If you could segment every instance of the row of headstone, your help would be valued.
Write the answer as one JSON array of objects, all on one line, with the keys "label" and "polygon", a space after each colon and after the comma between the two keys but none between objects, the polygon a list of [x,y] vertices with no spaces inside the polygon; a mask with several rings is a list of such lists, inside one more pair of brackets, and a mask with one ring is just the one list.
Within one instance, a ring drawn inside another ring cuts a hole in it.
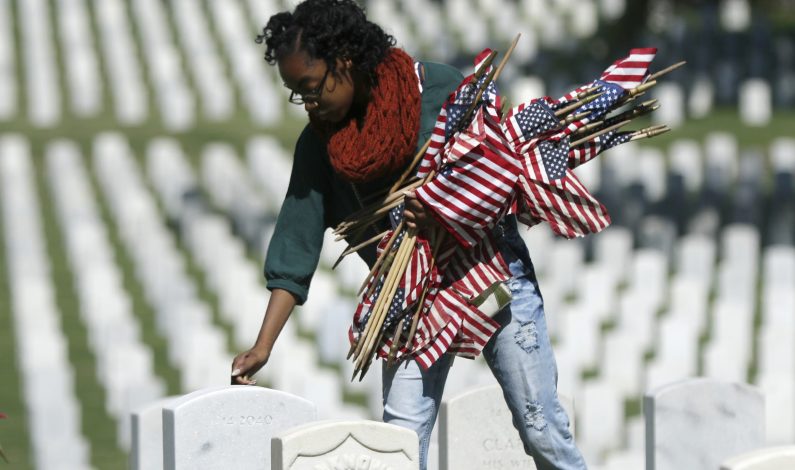
[{"label": "row of headstone", "polygon": [[56,12],[54,16],[58,21],[61,50],[69,52],[62,55],[68,90],[68,97],[72,111],[76,115],[82,117],[94,116],[102,109],[102,94],[103,90],[99,64],[95,49],[95,45],[91,31],[91,22],[85,0],[66,1],[54,2]]},{"label": "row of headstone", "polygon": [[[238,468],[283,470],[351,468],[376,469],[418,469],[418,437],[413,431],[391,425],[361,420],[351,421],[339,420],[317,421],[316,407],[312,402],[284,392],[258,387],[228,386],[197,391],[181,397],[172,397],[149,404],[135,411],[132,418],[133,450],[130,457],[132,469],[215,469],[232,459]],[[440,413],[440,464],[430,463],[430,467],[442,469],[535,468],[532,459],[525,454],[498,385],[492,385],[445,400]],[[573,404],[564,398],[565,410],[573,417]]]},{"label": "row of headstone", "polygon": [[[250,347],[256,336],[269,295],[262,285],[260,268],[248,259],[245,246],[240,239],[233,234],[228,220],[222,216],[212,212],[201,200],[195,200],[202,188],[206,188],[214,203],[228,213],[235,211],[237,202],[249,197],[257,201],[258,197],[235,157],[227,147],[220,147],[216,153],[208,154],[203,169],[205,185],[201,187],[182,149],[176,141],[169,139],[159,139],[150,143],[147,154],[147,172],[168,217],[179,225],[178,235],[204,275],[208,287],[217,296],[223,320],[233,328],[233,335],[237,349]],[[238,192],[241,187],[248,188]]]},{"label": "row of headstone", "polygon": [[164,384],[154,373],[152,351],[141,341],[139,324],[133,313],[130,299],[122,284],[122,276],[116,263],[104,222],[100,216],[80,151],[73,142],[55,141],[48,146],[45,157],[48,177],[65,242],[67,255],[77,291],[81,318],[87,329],[88,341],[97,363],[97,379],[105,390],[105,409],[118,423],[119,446],[129,451],[130,440],[128,419],[131,409],[164,395]]},{"label": "row of headstone", "polygon": [[172,41],[166,9],[166,5],[155,0],[142,0],[131,3],[131,11],[136,20],[142,47],[146,52],[143,56],[149,71],[150,82],[153,87],[162,119],[166,129],[172,131],[183,131],[194,124],[196,112],[194,95],[189,89],[184,75],[179,53]]},{"label": "row of headstone", "polygon": [[128,20],[126,7],[125,3],[119,0],[93,0],[92,4],[95,15],[100,37],[98,42],[101,48],[114,105],[115,116],[122,125],[137,125],[143,123],[148,117],[148,92],[144,82],[142,69],[131,32],[131,24]]},{"label": "row of headstone", "polygon": [[10,0],[0,0],[0,120],[8,120],[16,115],[18,105],[17,88],[15,56],[14,48],[15,46],[13,26],[15,23],[12,18]]},{"label": "row of headstone", "polygon": [[170,5],[178,39],[187,60],[187,65],[190,70],[192,79],[200,97],[203,116],[210,120],[221,120],[229,118],[234,110],[234,92],[225,72],[222,60],[210,35],[206,34],[210,29],[207,20],[199,4],[190,0],[174,0]]},{"label": "row of headstone", "polygon": [[767,435],[771,444],[784,444],[792,442],[795,437],[795,373],[795,319],[791,313],[795,308],[795,247],[778,245],[765,248],[762,259],[761,323],[756,341],[758,352],[757,368],[758,366],[757,385],[764,391],[769,405],[767,409]]},{"label": "row of headstone", "polygon": [[180,397],[172,397],[137,409],[132,418],[133,448],[130,458],[131,469],[215,469],[234,461],[236,468],[285,470],[351,468],[374,469],[418,469],[418,437],[413,431],[387,424],[364,421],[317,421],[316,406],[311,402],[291,394],[259,387],[232,386],[202,390]]},{"label": "row of headstone", "polygon": [[247,108],[254,123],[263,126],[274,125],[280,121],[283,114],[284,100],[277,92],[276,71],[271,67],[266,68],[265,62],[261,59],[262,53],[251,39],[251,30],[246,19],[247,14],[236,0],[213,1],[209,6],[209,13],[231,67],[230,73],[235,79],[244,104]]},{"label": "row of headstone", "polygon": [[43,0],[24,1],[17,4],[17,12],[19,17],[20,37],[21,43],[26,45],[22,49],[25,72],[28,109],[27,113],[29,120],[37,127],[49,127],[55,125],[61,117],[58,67],[56,63],[56,51],[50,19],[49,3]]},{"label": "row of headstone", "polygon": [[227,349],[225,335],[213,322],[209,306],[198,297],[195,281],[188,276],[184,257],[179,251],[173,234],[168,229],[153,198],[144,182],[139,168],[125,139],[117,134],[102,134],[95,139],[93,153],[94,170],[123,244],[133,262],[137,279],[142,285],[145,297],[154,310],[157,330],[167,341],[169,362],[181,372],[182,390],[192,390],[228,382],[231,358]]},{"label": "row of headstone", "polygon": [[[64,468],[89,469],[89,447],[81,432],[81,414],[75,386],[75,375],[67,354],[67,341],[61,325],[44,237],[40,208],[42,203],[37,195],[34,163],[28,142],[19,136],[0,136],[0,200],[4,231],[5,250],[9,283],[11,314],[13,318],[16,366],[21,378],[21,390],[30,432],[31,451],[37,468]],[[14,419],[25,419],[22,415]]]},{"label": "row of headstone", "polygon": [[[234,461],[237,467],[249,469],[418,468],[418,440],[413,432],[390,425],[359,420],[316,421],[316,407],[312,402],[284,392],[257,387],[228,386],[203,390],[153,403],[136,411],[133,418],[134,447],[131,456],[132,468],[209,469]],[[752,466],[792,460],[792,448],[764,449],[765,407],[763,394],[750,385],[698,378],[668,384],[648,392],[644,398],[645,432],[645,468],[656,470],[691,468],[720,468],[730,470],[750,470],[789,467]],[[499,387],[491,385],[445,399],[440,410],[438,464],[430,460],[428,468],[444,470],[535,468],[532,458],[526,455]],[[623,434],[621,428],[605,427],[603,410],[605,395],[598,385],[586,397],[593,401],[593,414],[600,414],[591,431],[583,429],[584,414],[577,412],[580,420],[576,430],[580,447],[585,447],[586,435],[597,436],[611,446],[618,446]],[[625,470],[642,468],[643,460],[637,449],[608,453],[612,456],[602,468]],[[563,397],[562,402],[570,420],[570,432],[575,435],[573,402]],[[597,467],[606,461],[603,454],[591,456],[587,461]],[[624,406],[616,406],[613,414],[621,414]]]},{"label": "row of headstone", "polygon": [[245,158],[247,167],[265,197],[268,207],[272,213],[277,213],[286,195],[290,179],[292,163],[292,157],[274,137],[266,135],[251,137],[246,144]]},{"label": "row of headstone", "polygon": [[230,145],[218,143],[211,143],[204,147],[201,158],[201,179],[213,205],[222,210],[230,217],[236,231],[247,244],[252,247],[258,247],[262,242],[264,234],[273,222],[273,218],[259,189],[254,183],[235,151]]}]

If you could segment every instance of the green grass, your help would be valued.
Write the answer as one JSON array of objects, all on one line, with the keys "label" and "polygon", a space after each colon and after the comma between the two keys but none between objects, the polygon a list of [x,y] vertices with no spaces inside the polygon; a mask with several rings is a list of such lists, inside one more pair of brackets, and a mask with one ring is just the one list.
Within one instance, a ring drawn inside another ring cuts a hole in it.
[{"label": "green grass", "polygon": [[[88,341],[88,333],[80,317],[79,302],[75,288],[75,282],[67,259],[63,235],[58,224],[52,195],[49,191],[42,157],[33,157],[36,164],[36,180],[41,207],[46,246],[51,265],[51,274],[55,290],[56,304],[62,316],[62,329],[68,341],[68,359],[75,373],[75,388],[81,409],[83,434],[91,437],[91,462],[95,467],[105,469],[125,468],[127,460],[125,455],[117,446],[117,429],[115,420],[105,410],[106,396],[104,387],[97,378],[96,359]],[[41,148],[33,146],[34,155],[41,155]]]},{"label": "green grass", "polygon": [[0,413],[7,415],[7,419],[0,420],[0,445],[4,450],[11,465],[7,466],[0,460],[0,468],[6,467],[24,470],[33,468],[31,459],[32,453],[25,407],[22,400],[23,392],[16,350],[16,340],[10,293],[10,288],[6,249],[4,216],[0,216]]}]

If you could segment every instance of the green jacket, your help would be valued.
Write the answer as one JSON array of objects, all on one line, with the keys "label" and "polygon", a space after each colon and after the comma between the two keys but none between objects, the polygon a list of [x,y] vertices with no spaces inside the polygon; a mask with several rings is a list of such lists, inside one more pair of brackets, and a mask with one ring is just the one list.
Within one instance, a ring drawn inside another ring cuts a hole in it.
[{"label": "green jacket", "polygon": [[[297,297],[299,306],[305,302],[313,275],[316,270],[326,228],[335,226],[347,216],[362,207],[351,184],[341,179],[331,167],[324,145],[308,125],[301,134],[296,144],[289,186],[267,252],[264,270],[268,289],[278,288],[287,290]],[[441,106],[463,78],[460,72],[447,65],[425,62],[424,67],[424,79],[421,100],[421,118],[417,152],[430,136]],[[359,254],[370,266],[375,260],[375,243],[368,248],[360,250]],[[367,195],[375,186],[384,187],[388,182],[383,181],[367,188],[356,186],[360,195]],[[392,181],[398,175],[392,175]]]}]

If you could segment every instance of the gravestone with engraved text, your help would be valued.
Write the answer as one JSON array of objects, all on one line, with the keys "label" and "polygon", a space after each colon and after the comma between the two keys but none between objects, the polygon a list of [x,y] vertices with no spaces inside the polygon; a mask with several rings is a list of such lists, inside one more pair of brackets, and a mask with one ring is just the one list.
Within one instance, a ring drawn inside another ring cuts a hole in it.
[{"label": "gravestone with engraved text", "polygon": [[316,406],[303,398],[286,393],[261,387],[241,386],[226,386],[199,390],[184,396],[163,407],[163,437],[164,469],[169,470],[207,470],[223,468],[270,469],[271,455],[270,439],[280,432],[316,419]]}]

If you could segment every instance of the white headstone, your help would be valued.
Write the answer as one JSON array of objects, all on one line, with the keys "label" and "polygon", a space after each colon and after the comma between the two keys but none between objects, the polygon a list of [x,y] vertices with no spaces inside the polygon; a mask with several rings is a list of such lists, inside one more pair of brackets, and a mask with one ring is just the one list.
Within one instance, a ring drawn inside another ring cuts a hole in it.
[{"label": "white headstone", "polygon": [[747,30],[751,23],[751,8],[747,0],[725,0],[720,3],[720,15],[721,25],[728,31],[735,32]]},{"label": "white headstone", "polygon": [[163,468],[163,440],[162,411],[164,406],[179,397],[171,396],[149,403],[131,412],[132,446],[130,454],[130,470],[155,470]]},{"label": "white headstone", "polygon": [[720,468],[722,470],[781,470],[795,468],[795,446],[785,446],[781,447],[771,447],[757,450],[733,457],[725,461]]},{"label": "white headstone", "polygon": [[272,470],[321,470],[354,469],[370,470],[381,469],[403,469],[410,470],[419,468],[419,449],[418,436],[414,431],[394,425],[369,421],[322,421],[294,428],[275,436],[272,441]]},{"label": "white headstone", "polygon": [[675,83],[663,83],[658,85],[654,95],[663,105],[656,112],[652,114],[652,121],[656,124],[666,124],[673,128],[683,124],[685,117],[685,100],[684,93],[681,87]]},{"label": "white headstone", "polygon": [[763,79],[749,79],[740,86],[739,95],[739,110],[741,119],[746,125],[759,127],[767,125],[772,117],[772,92],[769,83]]},{"label": "white headstone", "polygon": [[644,397],[644,413],[646,420],[646,470],[716,469],[726,458],[763,446],[765,441],[765,422],[764,397],[756,388],[745,384],[731,383],[699,378],[686,380],[657,388]]},{"label": "white headstone", "polygon": [[[439,418],[439,438],[440,470],[529,469],[534,469],[535,465],[531,457],[525,454],[523,444],[512,422],[511,414],[505,402],[501,388],[497,384],[468,392],[459,396],[443,400]],[[571,433],[574,434],[574,413],[572,401],[561,396],[561,402],[570,419]]]},{"label": "white headstone", "polygon": [[230,464],[237,468],[266,470],[270,468],[271,455],[269,442],[274,435],[285,430],[314,420],[316,416],[315,405],[302,398],[282,392],[254,386],[227,386],[200,390],[184,396],[163,407],[163,438],[164,468],[168,470],[229,468]]},{"label": "white headstone", "polygon": [[693,81],[688,100],[688,110],[691,117],[698,119],[706,117],[712,110],[714,98],[714,86],[712,81],[707,77],[702,75],[698,77]]}]

